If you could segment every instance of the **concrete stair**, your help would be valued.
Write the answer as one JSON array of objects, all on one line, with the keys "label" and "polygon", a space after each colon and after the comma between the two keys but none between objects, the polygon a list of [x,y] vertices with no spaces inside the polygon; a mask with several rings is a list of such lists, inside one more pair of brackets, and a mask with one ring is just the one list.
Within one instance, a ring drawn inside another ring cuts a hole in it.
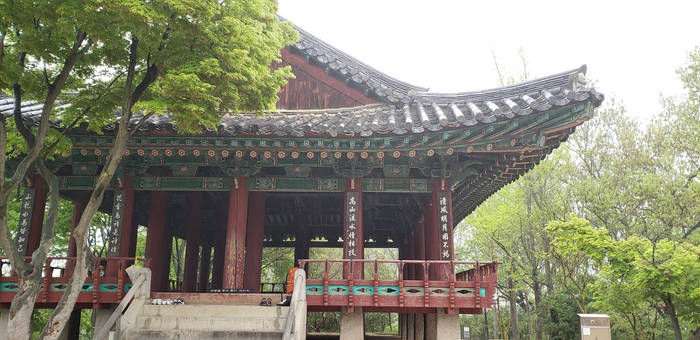
[{"label": "concrete stair", "polygon": [[290,307],[249,305],[197,304],[171,305],[155,305],[145,304],[133,327],[127,333],[125,339],[240,339],[244,340],[251,339],[281,339]]}]

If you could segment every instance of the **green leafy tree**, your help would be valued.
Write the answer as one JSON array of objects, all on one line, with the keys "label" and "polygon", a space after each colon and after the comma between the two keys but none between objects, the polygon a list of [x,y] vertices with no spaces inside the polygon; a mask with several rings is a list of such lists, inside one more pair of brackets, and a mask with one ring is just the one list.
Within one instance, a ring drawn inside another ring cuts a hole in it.
[{"label": "green leafy tree", "polygon": [[[273,109],[279,87],[292,75],[289,67],[270,70],[271,62],[279,60],[280,49],[294,42],[296,35],[289,23],[281,23],[276,16],[276,2],[270,0],[224,1],[195,1],[165,0],[144,2],[124,1],[57,1],[2,1],[0,14],[0,91],[12,91],[16,104],[25,98],[38,100],[43,103],[38,126],[25,127],[20,106],[16,107],[13,119],[0,118],[0,149],[9,151],[0,155],[0,245],[21,278],[19,291],[12,303],[10,314],[10,339],[26,339],[30,333],[29,319],[40,287],[41,267],[52,245],[59,203],[57,179],[42,159],[66,150],[70,142],[56,130],[49,129],[50,119],[58,117],[52,110],[60,94],[69,88],[74,94],[62,96],[61,101],[71,105],[61,111],[63,134],[80,125],[98,134],[105,125],[117,126],[110,153],[73,235],[77,245],[77,264],[67,289],[43,330],[40,337],[54,339],[59,336],[69,317],[89,269],[91,251],[87,243],[89,228],[111,180],[120,165],[129,138],[145,120],[154,115],[170,114],[181,132],[201,132],[203,128],[214,128],[223,115],[240,111]],[[33,254],[31,263],[25,264],[13,243],[7,225],[7,198],[32,168],[37,170],[49,188],[48,211],[40,248]],[[13,162],[12,173],[6,173],[9,158]]]},{"label": "green leafy tree", "polygon": [[568,222],[554,221],[546,229],[552,236],[555,251],[563,256],[579,255],[588,257],[593,261],[600,272],[600,280],[593,287],[598,305],[604,309],[611,310],[628,315],[638,308],[641,301],[646,301],[669,317],[676,339],[682,339],[680,321],[684,321],[690,328],[691,332],[695,332],[700,325],[700,312],[697,308],[700,304],[700,297],[697,293],[700,289],[700,247],[688,243],[665,239],[655,242],[636,236],[632,236],[624,240],[617,240],[609,236],[608,232],[605,228],[596,229],[586,220],[573,216]]},{"label": "green leafy tree", "polygon": [[[517,181],[497,192],[466,219],[456,231],[456,251],[460,257],[483,258],[503,261],[498,292],[509,304],[510,313],[502,313],[500,302],[494,306],[494,326],[501,329],[510,324],[512,337],[516,327],[515,318],[524,318],[530,330],[530,315],[514,312],[519,309],[527,311],[533,305],[536,317],[534,331],[536,339],[541,339],[546,332],[550,337],[569,338],[576,332],[575,316],[566,314],[584,311],[610,313],[614,323],[613,330],[617,337],[642,339],[665,338],[687,330],[697,337],[692,315],[681,317],[678,311],[686,302],[674,303],[678,317],[672,317],[671,304],[635,289],[629,285],[612,285],[597,262],[583,252],[563,252],[555,248],[550,234],[543,230],[550,220],[569,221],[573,212],[587,219],[596,228],[606,231],[611,240],[624,242],[635,239],[658,250],[671,244],[687,244],[697,247],[700,243],[700,184],[699,175],[700,143],[699,89],[700,49],[691,53],[688,64],[678,71],[687,91],[685,96],[663,99],[664,111],[645,126],[641,125],[614,100],[599,110],[593,119],[579,127],[564,144]],[[693,296],[695,282],[687,281],[687,295]],[[599,294],[604,286],[608,295]],[[506,316],[508,322],[497,322]]]}]

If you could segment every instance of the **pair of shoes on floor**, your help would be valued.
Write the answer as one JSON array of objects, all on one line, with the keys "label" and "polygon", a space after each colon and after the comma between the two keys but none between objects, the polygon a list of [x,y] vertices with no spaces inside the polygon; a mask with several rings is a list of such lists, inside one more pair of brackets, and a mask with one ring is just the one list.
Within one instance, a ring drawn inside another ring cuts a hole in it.
[{"label": "pair of shoes on floor", "polygon": [[272,301],[270,297],[264,297],[261,299],[260,306],[272,306]]},{"label": "pair of shoes on floor", "polygon": [[276,305],[281,306],[290,306],[291,301],[290,300],[292,299],[286,298],[285,299]]}]

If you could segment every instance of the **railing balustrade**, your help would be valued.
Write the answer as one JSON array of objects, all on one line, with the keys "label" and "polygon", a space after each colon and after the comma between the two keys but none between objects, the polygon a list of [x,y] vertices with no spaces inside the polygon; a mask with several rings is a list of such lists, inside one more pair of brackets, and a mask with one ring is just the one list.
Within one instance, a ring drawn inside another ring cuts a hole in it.
[{"label": "railing balustrade", "polygon": [[300,267],[307,271],[307,298],[309,306],[326,307],[350,307],[359,306],[373,308],[377,310],[408,307],[421,308],[434,308],[443,307],[453,311],[460,309],[477,309],[491,306],[497,280],[498,262],[484,261],[399,260],[339,259],[335,260],[325,259],[300,259]]},{"label": "railing balustrade", "polygon": [[[125,270],[137,261],[143,262],[144,266],[149,266],[149,259],[129,257],[115,257],[113,258],[94,258],[92,264],[82,288],[77,303],[82,304],[91,304],[95,309],[102,303],[118,303],[132,286]],[[75,257],[47,257],[44,263],[42,273],[42,289],[36,302],[42,304],[53,304],[59,301],[67,287],[69,281],[73,274],[77,260]],[[19,277],[12,267],[7,258],[0,258],[0,304],[10,304],[19,287]],[[25,257],[25,261],[30,262],[32,257]]]}]

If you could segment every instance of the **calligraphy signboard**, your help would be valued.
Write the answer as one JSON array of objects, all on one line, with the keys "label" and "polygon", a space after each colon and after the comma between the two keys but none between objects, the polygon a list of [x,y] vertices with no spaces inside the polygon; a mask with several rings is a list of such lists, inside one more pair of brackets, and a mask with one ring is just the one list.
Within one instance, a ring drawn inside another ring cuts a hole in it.
[{"label": "calligraphy signboard", "polygon": [[438,204],[438,221],[440,236],[440,260],[451,260],[451,231],[451,221],[449,207],[448,196],[446,192],[437,192]]},{"label": "calligraphy signboard", "polygon": [[118,256],[119,252],[121,235],[123,226],[123,222],[125,194],[125,190],[115,190],[114,195],[112,213],[112,221],[110,231],[108,235],[109,239],[110,249],[108,253],[109,258]]},{"label": "calligraphy signboard", "polygon": [[355,192],[348,192],[346,195],[346,218],[345,225],[346,225],[344,238],[345,258],[350,259],[357,259],[357,250],[358,242],[361,242],[358,231],[358,224],[360,215],[358,210],[359,208],[359,193]]},{"label": "calligraphy signboard", "polygon": [[36,190],[33,188],[25,188],[22,200],[22,205],[20,211],[20,215],[16,235],[16,241],[18,252],[23,255],[27,249],[34,204]]}]

